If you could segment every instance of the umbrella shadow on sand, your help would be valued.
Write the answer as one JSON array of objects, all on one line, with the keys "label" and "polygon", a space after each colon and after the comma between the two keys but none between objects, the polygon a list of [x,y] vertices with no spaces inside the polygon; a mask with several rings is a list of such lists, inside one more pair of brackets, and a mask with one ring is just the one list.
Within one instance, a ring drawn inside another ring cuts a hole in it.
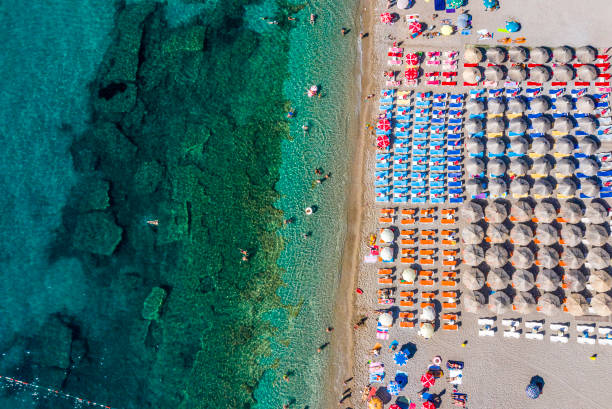
[{"label": "umbrella shadow on sand", "polygon": [[407,343],[402,345],[400,349],[400,351],[402,351],[406,353],[409,357],[413,357],[416,353],[417,352],[417,348],[416,344],[412,343],[413,342],[409,342]]}]

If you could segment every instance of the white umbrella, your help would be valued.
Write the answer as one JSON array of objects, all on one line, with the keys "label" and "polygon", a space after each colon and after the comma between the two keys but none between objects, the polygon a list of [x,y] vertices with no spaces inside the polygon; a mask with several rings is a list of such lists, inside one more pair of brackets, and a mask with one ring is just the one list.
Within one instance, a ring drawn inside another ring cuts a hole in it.
[{"label": "white umbrella", "polygon": [[580,205],[571,201],[566,201],[561,204],[560,213],[559,212],[560,217],[566,220],[567,222],[575,224],[580,222],[583,214]]},{"label": "white umbrella", "polygon": [[469,223],[475,223],[484,218],[484,212],[482,208],[479,204],[474,201],[468,201],[461,209],[461,218]]},{"label": "white umbrella", "polygon": [[606,223],[609,219],[608,208],[603,204],[592,200],[586,208],[585,216],[588,220],[588,222],[598,224]]},{"label": "white umbrella", "polygon": [[586,228],[585,235],[585,239],[587,243],[591,246],[604,246],[608,241],[609,235],[607,229],[603,225],[589,224]]},{"label": "white umbrella", "polygon": [[379,316],[378,321],[382,326],[388,327],[391,327],[393,323],[393,316],[389,313],[383,313]]},{"label": "white umbrella", "polygon": [[577,73],[580,80],[589,82],[594,80],[599,76],[595,67],[591,65],[582,65],[577,69]]},{"label": "white umbrella", "polygon": [[469,291],[469,290],[463,293],[463,302],[464,308],[466,312],[474,313],[475,314],[483,312],[485,300],[484,296],[481,292],[477,291]]},{"label": "white umbrella", "polygon": [[472,64],[479,63],[482,59],[483,56],[481,50],[475,47],[466,47],[465,53],[464,54],[464,58],[466,62]]},{"label": "white umbrella", "polygon": [[[487,167],[489,176],[500,176],[504,174],[506,170],[506,166],[504,161],[499,158],[494,158],[489,161]],[[495,152],[500,147],[496,147],[496,149],[489,149],[489,152]],[[501,150],[496,154],[503,153],[503,145]]]},{"label": "white umbrella", "polygon": [[519,157],[520,158],[513,158],[510,164],[509,172],[514,175],[518,176],[522,176],[526,175],[527,171],[528,171],[529,167],[526,161],[523,159]]},{"label": "white umbrella", "polygon": [[568,65],[559,65],[554,68],[553,75],[554,79],[558,81],[566,82],[572,80],[574,76],[574,72],[572,67]]},{"label": "white umbrella", "polygon": [[476,83],[480,81],[482,77],[481,78],[480,70],[474,67],[466,67],[468,68],[464,68],[463,74],[463,78],[465,82],[470,83]]},{"label": "white umbrella", "polygon": [[515,217],[519,222],[523,222],[530,221],[533,216],[533,209],[529,202],[525,200],[521,199],[513,203],[511,210],[511,216]]},{"label": "white umbrella", "polygon": [[499,291],[507,288],[510,281],[510,277],[504,269],[500,268],[497,268],[490,270],[487,276],[487,282],[490,288],[495,291]]},{"label": "white umbrella", "polygon": [[557,212],[553,204],[549,202],[541,201],[536,204],[534,211],[535,215],[539,223],[551,223],[555,220],[557,216]]},{"label": "white umbrella", "polygon": [[[564,263],[566,268],[573,269],[578,269],[584,264],[585,260],[584,252],[578,247],[565,247],[561,258]],[[573,289],[569,291],[580,291],[585,287],[578,289]]]},{"label": "white umbrella", "polygon": [[512,242],[517,245],[524,246],[528,245],[532,241],[533,237],[533,232],[531,228],[527,225],[522,223],[518,223],[511,229],[510,235]]},{"label": "white umbrella", "polygon": [[592,47],[588,46],[584,46],[579,48],[576,50],[576,57],[578,58],[579,62],[584,64],[589,63],[591,63],[595,61],[597,55],[596,50]]},{"label": "white umbrella", "polygon": [[[532,120],[532,126],[537,133],[544,133],[548,132],[551,128],[551,122],[549,118],[547,117],[539,117]],[[538,105],[538,108],[532,108],[537,112],[543,112],[542,110],[546,110],[548,109],[543,106]]]},{"label": "white umbrella", "polygon": [[502,79],[504,75],[502,69],[498,66],[494,65],[492,66],[488,66],[485,70],[484,74],[486,79],[490,81],[498,81]]},{"label": "white umbrella", "polygon": [[475,137],[471,137],[473,138],[468,138],[466,141],[466,149],[468,153],[473,154],[479,154],[483,152],[485,147],[484,143],[482,142],[481,138]]},{"label": "white umbrella", "polygon": [[532,251],[527,247],[515,247],[514,251],[511,258],[513,264],[518,268],[525,269],[530,268],[533,264],[535,257]]},{"label": "white umbrella", "polygon": [[538,66],[531,68],[529,73],[530,75],[530,79],[536,82],[542,83],[546,82],[550,80],[550,73],[548,69],[544,66]]},{"label": "white umbrella", "polygon": [[498,64],[502,63],[505,59],[506,55],[506,53],[504,49],[500,47],[492,47],[488,49],[487,48],[486,54],[487,60],[494,64]]},{"label": "white umbrella", "polygon": [[412,0],[397,0],[397,7],[400,9],[409,9],[412,5]]},{"label": "white umbrella", "polygon": [[552,185],[545,179],[541,178],[536,180],[533,186],[532,192],[536,195],[543,197],[549,197],[552,195],[553,189]]},{"label": "white umbrella", "polygon": [[513,195],[521,196],[526,194],[529,190],[529,182],[523,178],[522,177],[518,177],[513,179],[510,185],[510,190]]},{"label": "white umbrella", "polygon": [[557,191],[560,195],[568,197],[574,196],[575,193],[577,189],[577,186],[573,179],[569,178],[570,177],[565,177],[558,181],[557,187]]},{"label": "white umbrella", "polygon": [[[574,142],[568,137],[561,137],[556,140],[555,145],[555,152],[567,155],[572,154],[574,150]],[[558,166],[559,161],[568,160],[568,158],[561,158],[557,163]],[[575,171],[575,166],[574,169]]]},{"label": "white umbrella", "polygon": [[464,249],[463,254],[464,263],[470,266],[477,266],[484,261],[484,252],[482,248],[478,245],[466,245]]},{"label": "white umbrella", "polygon": [[496,114],[503,113],[505,110],[505,106],[504,101],[500,98],[490,98],[487,103],[488,113],[492,114]]},{"label": "white umbrella", "polygon": [[485,209],[485,217],[489,222],[494,223],[502,223],[507,217],[507,212],[504,204],[497,201],[492,201]]},{"label": "white umbrella", "polygon": [[580,294],[575,293],[569,295],[566,300],[565,304],[568,313],[574,316],[581,316],[587,314],[588,312],[589,305],[586,300],[584,296]]},{"label": "white umbrella", "polygon": [[380,256],[383,261],[392,261],[393,259],[393,250],[389,247],[383,247],[380,251]]},{"label": "white umbrella", "polygon": [[526,120],[522,117],[515,117],[517,118],[512,118],[509,122],[509,131],[517,133],[523,133],[527,128],[527,124]]},{"label": "white umbrella", "polygon": [[559,255],[557,251],[553,248],[549,247],[541,247],[537,253],[537,259],[540,265],[544,268],[551,269],[555,267],[559,264]]},{"label": "white umbrella", "polygon": [[490,223],[487,231],[487,235],[491,240],[492,243],[504,243],[508,238],[509,233],[508,229],[504,224],[500,223]]},{"label": "white umbrella", "polygon": [[383,229],[380,235],[380,239],[385,242],[388,243],[389,243],[393,242],[395,237],[393,231],[390,229]]},{"label": "white umbrella", "polygon": [[470,290],[479,290],[484,286],[485,282],[485,277],[483,272],[479,269],[475,267],[471,267],[461,273],[461,282],[463,286]]},{"label": "white umbrella", "polygon": [[561,282],[561,280],[557,273],[553,270],[549,269],[542,269],[537,275],[536,280],[536,284],[541,291],[553,291],[557,289]]},{"label": "white umbrella", "polygon": [[567,117],[559,117],[554,119],[554,130],[565,133],[567,133],[573,128],[573,124],[571,120]]},{"label": "white umbrella", "polygon": [[499,178],[493,178],[489,183],[489,191],[493,198],[494,197],[501,197],[505,194],[507,193],[507,188],[506,183],[503,179],[498,177]]},{"label": "white umbrella", "polygon": [[[599,148],[599,146],[598,141],[597,141],[591,136],[585,136],[579,143],[579,147],[580,151],[586,155],[590,156],[595,154]],[[599,168],[599,165],[595,161],[597,168]]]},{"label": "white umbrella", "polygon": [[481,132],[483,128],[481,119],[476,118],[468,118],[465,122],[465,127],[469,134],[472,134]]},{"label": "white umbrella", "polygon": [[529,314],[535,311],[535,300],[532,294],[525,292],[519,292],[514,296],[513,303],[516,307],[518,312],[522,314]]},{"label": "white umbrella", "polygon": [[488,308],[497,315],[501,315],[510,310],[511,306],[511,301],[509,296],[501,291],[497,291],[489,297],[489,304]]},{"label": "white umbrella", "polygon": [[524,112],[526,108],[526,104],[524,100],[520,97],[516,97],[511,99],[508,101],[508,108],[509,112],[514,113],[520,113]]},{"label": "white umbrella", "polygon": [[466,104],[466,111],[472,114],[479,114],[483,112],[484,112],[484,104],[482,101],[475,99],[469,99]]},{"label": "white umbrella", "polygon": [[549,61],[550,57],[550,53],[547,48],[541,47],[536,47],[531,51],[530,56],[532,62],[538,64],[543,64]]},{"label": "white umbrella", "polygon": [[474,175],[478,175],[484,171],[485,165],[483,161],[480,158],[474,157],[466,159],[466,166],[465,164],[467,174],[470,176]]},{"label": "white umbrella", "polygon": [[[530,109],[536,113],[542,113],[546,111],[550,108],[550,105],[548,99],[544,97],[540,96],[539,97],[535,97],[531,102],[530,107]],[[540,118],[534,118],[536,119],[540,119],[543,117],[538,117]]]},{"label": "white umbrella", "polygon": [[553,50],[553,57],[555,61],[563,64],[567,63],[573,59],[573,53],[572,49],[566,46],[560,46],[562,47],[558,47]]},{"label": "white umbrella", "polygon": [[[570,267],[569,266],[570,270],[565,273],[564,277],[564,281],[567,287],[570,292],[578,292],[582,291],[586,288],[586,284],[587,280],[583,273],[580,270]],[[579,248],[571,248],[571,250],[578,250],[580,253],[575,253],[576,257],[582,257],[582,262],[584,262],[584,256],[582,252]],[[569,248],[565,251],[570,250]],[[575,264],[580,264],[580,262]]]},{"label": "white umbrella", "polygon": [[532,144],[532,150],[536,153],[542,155],[544,155],[550,152],[551,147],[550,143],[546,138],[542,137],[535,138]]},{"label": "white umbrella", "polygon": [[512,278],[512,283],[514,288],[518,291],[528,291],[532,289],[535,285],[535,279],[534,275],[530,271],[522,269],[518,269],[513,273]]},{"label": "white umbrella", "polygon": [[422,311],[420,316],[420,320],[423,321],[434,321],[436,317],[435,310],[430,306],[426,306]]},{"label": "white umbrella", "polygon": [[591,307],[594,313],[601,316],[608,316],[612,314],[612,298],[610,295],[603,293],[599,293],[594,296],[591,300]]},{"label": "white umbrella", "polygon": [[539,223],[536,228],[536,237],[539,242],[544,245],[551,245],[557,242],[559,238],[557,230],[550,224],[546,223]]},{"label": "white umbrella", "polygon": [[563,241],[566,246],[576,246],[580,244],[582,240],[583,234],[582,229],[577,225],[568,223],[564,223],[562,227],[561,233],[561,237]]},{"label": "white umbrella", "polygon": [[573,101],[571,97],[567,95],[563,95],[563,96],[557,98],[556,102],[555,103],[556,110],[563,113],[567,113],[571,111],[573,108]]},{"label": "white umbrella", "polygon": [[597,125],[595,121],[592,117],[584,117],[582,118],[578,118],[577,122],[580,129],[585,132],[589,134],[594,134],[597,129]]},{"label": "white umbrella", "polygon": [[416,278],[417,274],[417,272],[415,269],[411,268],[408,268],[403,270],[402,275],[403,280],[407,281],[408,282],[414,282]]},{"label": "white umbrella", "polygon": [[482,227],[476,224],[469,224],[464,228],[460,230],[462,240],[467,244],[479,244],[483,241],[484,237],[484,231]]},{"label": "white umbrella", "polygon": [[589,96],[581,96],[583,97],[578,98],[576,102],[576,106],[577,110],[583,113],[589,114],[593,112],[596,106],[594,100]]},{"label": "white umbrella", "polygon": [[596,197],[598,196],[600,191],[600,187],[597,180],[589,179],[585,179],[581,181],[581,193],[589,197]]},{"label": "white umbrella", "polygon": [[522,63],[526,61],[527,59],[527,50],[523,47],[519,46],[515,46],[510,48],[508,52],[510,60],[513,62],[518,63]]},{"label": "white umbrella", "polygon": [[486,262],[490,267],[495,268],[502,267],[507,263],[509,256],[508,252],[503,246],[499,245],[494,245],[487,250],[485,258]]},{"label": "white umbrella", "polygon": [[553,315],[560,310],[561,303],[559,299],[556,295],[550,293],[546,293],[538,299],[538,308],[543,314],[548,315]]},{"label": "white umbrella", "polygon": [[478,195],[482,193],[484,189],[482,183],[479,179],[469,179],[466,183],[466,191],[469,196],[474,196]]},{"label": "white umbrella", "polygon": [[492,133],[496,133],[503,132],[505,128],[505,125],[503,119],[498,117],[494,117],[496,118],[490,118],[487,122],[487,132]]},{"label": "white umbrella", "polygon": [[423,323],[419,331],[419,335],[426,339],[430,339],[433,336],[434,332],[434,328],[432,324],[428,323]]},{"label": "white umbrella", "polygon": [[527,73],[525,69],[521,66],[513,66],[508,69],[508,76],[511,81],[519,82],[524,81],[527,77]]}]

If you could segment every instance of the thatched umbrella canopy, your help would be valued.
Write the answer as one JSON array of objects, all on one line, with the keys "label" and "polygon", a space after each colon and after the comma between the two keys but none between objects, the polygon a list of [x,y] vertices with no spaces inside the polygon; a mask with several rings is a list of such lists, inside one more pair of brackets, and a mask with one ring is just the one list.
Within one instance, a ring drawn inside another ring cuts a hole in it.
[{"label": "thatched umbrella canopy", "polygon": [[556,152],[563,154],[572,154],[574,150],[574,144],[572,140],[568,137],[561,137],[556,140],[555,145],[554,147]]},{"label": "thatched umbrella canopy", "polygon": [[559,215],[568,222],[574,224],[579,223],[582,217],[582,211],[581,207],[577,203],[570,201],[566,201],[561,204],[560,213]]},{"label": "thatched umbrella canopy", "polygon": [[485,300],[485,296],[481,292],[477,291],[466,291],[463,295],[462,303],[466,312],[472,313],[476,314],[484,311]]},{"label": "thatched umbrella canopy", "polygon": [[494,64],[498,64],[502,63],[505,60],[506,56],[506,50],[500,47],[492,47],[488,49],[487,48],[486,54],[487,60],[492,63]]},{"label": "thatched umbrella canopy", "polygon": [[565,304],[568,313],[574,316],[580,316],[588,314],[589,305],[583,295],[576,293],[569,295],[566,300]]},{"label": "thatched umbrella canopy", "polygon": [[490,98],[487,103],[487,107],[488,113],[493,114],[499,114],[504,112],[505,110],[505,105],[503,99],[499,98]]},{"label": "thatched umbrella canopy", "polygon": [[551,293],[544,293],[538,300],[538,310],[546,315],[553,315],[559,311],[561,304],[560,300],[557,296]]},{"label": "thatched umbrella canopy", "polygon": [[522,117],[515,117],[517,118],[512,118],[509,122],[509,131],[517,133],[521,133],[525,132],[527,128],[527,124],[526,120]]},{"label": "thatched umbrella canopy", "polygon": [[518,177],[513,179],[510,185],[510,190],[513,195],[518,196],[526,195],[529,190],[529,182],[522,177]]},{"label": "thatched umbrella canopy", "polygon": [[479,154],[483,152],[485,147],[484,143],[483,143],[481,138],[475,137],[471,137],[473,138],[468,138],[466,141],[466,151],[470,154]]},{"label": "thatched umbrella canopy", "polygon": [[562,46],[555,48],[553,51],[553,57],[556,62],[563,64],[567,63],[573,59],[573,50],[570,48],[566,46]]},{"label": "thatched umbrella canopy", "polygon": [[489,191],[493,198],[494,197],[500,197],[507,193],[507,186],[505,181],[501,178],[493,178],[489,183]]},{"label": "thatched umbrella canopy", "polygon": [[581,181],[581,193],[589,197],[599,197],[600,187],[598,183],[597,180],[591,179],[585,179]]},{"label": "thatched umbrella canopy", "polygon": [[559,276],[554,270],[550,269],[543,269],[536,275],[536,286],[542,291],[553,291],[557,289],[561,283],[561,280]]},{"label": "thatched umbrella canopy", "polygon": [[462,240],[467,244],[471,245],[475,244],[479,244],[483,241],[485,233],[483,229],[480,225],[474,224],[469,224],[464,228],[460,230]]},{"label": "thatched umbrella canopy", "polygon": [[576,104],[576,108],[579,112],[587,114],[592,114],[595,109],[596,104],[595,103],[593,99],[589,96],[585,95],[577,99]]},{"label": "thatched umbrella canopy", "polygon": [[588,255],[587,259],[591,269],[603,269],[607,268],[610,264],[610,256],[608,252],[604,248],[600,247],[595,247],[590,249]]},{"label": "thatched umbrella canopy", "polygon": [[599,148],[599,144],[597,140],[596,140],[591,136],[585,136],[579,143],[579,147],[580,151],[589,156],[595,154]]},{"label": "thatched umbrella canopy", "polygon": [[536,64],[543,64],[549,61],[550,57],[550,53],[548,49],[544,47],[536,47],[530,52],[531,61]]},{"label": "thatched umbrella canopy", "polygon": [[554,248],[548,247],[541,247],[537,253],[537,259],[540,265],[544,268],[551,269],[555,267],[559,264],[559,254]]},{"label": "thatched umbrella canopy", "polygon": [[500,291],[493,293],[489,298],[489,302],[488,309],[498,316],[507,312],[511,309],[511,301],[510,297],[506,294]]},{"label": "thatched umbrella canopy", "polygon": [[508,111],[511,113],[520,113],[524,112],[526,108],[526,104],[523,98],[519,97],[514,97],[508,101]]},{"label": "thatched umbrella canopy", "polygon": [[501,203],[496,201],[492,201],[485,209],[485,217],[489,222],[494,223],[502,223],[507,217],[507,212],[505,206]]},{"label": "thatched umbrella canopy", "polygon": [[510,173],[517,176],[522,176],[526,175],[526,174],[529,169],[527,162],[523,159],[519,157],[520,158],[514,158],[512,159],[510,164],[509,173]]},{"label": "thatched umbrella canopy", "polygon": [[484,250],[478,245],[468,245],[464,247],[463,256],[463,262],[469,266],[477,266],[484,261]]},{"label": "thatched umbrella canopy", "polygon": [[468,133],[471,134],[478,133],[482,131],[483,129],[482,121],[478,118],[468,118],[465,122],[465,126]]},{"label": "thatched umbrella canopy", "polygon": [[[541,178],[543,179],[537,179],[534,184],[533,186],[532,193],[539,196],[544,197],[549,197],[551,196],[553,192],[553,188],[551,184],[548,180]],[[534,169],[536,164],[534,162]]]},{"label": "thatched umbrella canopy", "polygon": [[585,239],[588,245],[593,246],[604,246],[608,241],[609,236],[608,232],[604,226],[595,224],[589,224],[586,228],[585,235]]},{"label": "thatched umbrella canopy", "polygon": [[550,73],[548,69],[544,66],[538,66],[531,68],[529,72],[530,78],[531,80],[536,82],[543,83],[549,81],[550,77]]},{"label": "thatched umbrella canopy", "polygon": [[561,233],[561,237],[565,245],[573,247],[579,245],[582,241],[583,233],[581,228],[577,224],[564,223],[562,227]]},{"label": "thatched umbrella canopy", "polygon": [[469,196],[473,196],[481,194],[484,190],[483,185],[480,179],[469,179],[466,183],[466,191]]},{"label": "thatched umbrella canopy", "polygon": [[573,108],[573,101],[571,97],[567,95],[563,95],[563,96],[557,98],[556,102],[555,103],[556,110],[562,113],[566,113],[570,112]]},{"label": "thatched umbrella canopy", "polygon": [[519,46],[514,46],[509,49],[508,52],[510,60],[515,63],[522,63],[526,61],[528,56],[527,49],[523,47]]},{"label": "thatched umbrella canopy", "polygon": [[527,73],[525,69],[521,66],[513,66],[508,69],[508,76],[511,81],[518,82],[524,81],[527,77]]},{"label": "thatched umbrella canopy", "polygon": [[589,46],[582,46],[584,47],[579,47],[576,51],[576,56],[579,62],[583,64],[586,64],[594,62],[596,58],[597,54],[596,50],[593,47]]},{"label": "thatched umbrella canopy", "polygon": [[607,208],[604,204],[595,201],[591,201],[586,208],[585,216],[588,220],[589,223],[600,224],[607,222],[609,219],[609,213]]},{"label": "thatched umbrella canopy", "polygon": [[487,276],[487,283],[491,289],[495,291],[499,291],[507,288],[510,282],[510,277],[504,269],[500,268],[495,268],[490,270]]},{"label": "thatched umbrella canopy", "polygon": [[[572,269],[578,269],[584,264],[585,260],[585,256],[583,252],[580,247],[568,247],[566,246],[563,251],[561,259],[565,263],[565,267]],[[582,291],[581,290],[571,290],[574,291]]]},{"label": "thatched umbrella canopy", "polygon": [[538,137],[540,138],[535,138],[532,144],[532,150],[536,153],[542,155],[544,155],[550,152],[551,147],[550,143],[547,139],[543,137]]},{"label": "thatched umbrella canopy", "polygon": [[562,195],[567,197],[574,196],[577,190],[577,186],[573,179],[568,177],[566,177],[559,180],[557,184],[557,190],[558,194]]},{"label": "thatched umbrella canopy", "polygon": [[480,114],[484,112],[484,104],[481,100],[475,99],[469,99],[466,104],[466,109],[468,113],[473,114]]},{"label": "thatched umbrella canopy", "polygon": [[538,223],[536,230],[536,239],[542,244],[548,246],[558,242],[559,239],[557,229],[550,224],[546,223]]},{"label": "thatched umbrella canopy", "polygon": [[[552,127],[551,120],[547,117],[539,117],[532,120],[532,126],[535,132],[540,133],[545,133],[549,131]],[[537,110],[540,111],[539,107]]]},{"label": "thatched umbrella canopy", "polygon": [[487,151],[491,153],[496,155],[501,154],[505,151],[506,146],[500,138],[494,137],[496,138],[488,138],[486,144]]},{"label": "thatched umbrella canopy", "polygon": [[553,204],[549,202],[541,201],[536,204],[534,211],[535,215],[539,223],[551,223],[555,220],[557,216],[557,212]]},{"label": "thatched umbrella canopy", "polygon": [[573,124],[571,120],[567,117],[559,117],[554,120],[554,125],[553,129],[556,131],[565,133],[569,133],[573,128]]},{"label": "thatched umbrella canopy", "polygon": [[491,242],[497,244],[504,243],[508,238],[509,233],[508,229],[504,224],[500,223],[490,223],[487,230],[487,235],[491,240]]},{"label": "thatched umbrella canopy", "polygon": [[534,174],[545,175],[549,175],[552,169],[552,165],[548,158],[546,157],[538,157],[533,163],[532,167],[532,171]]},{"label": "thatched umbrella canopy", "polygon": [[481,270],[476,267],[471,267],[461,273],[461,284],[469,290],[479,290],[484,286],[485,282],[485,275]]},{"label": "thatched umbrella canopy", "polygon": [[536,308],[536,303],[535,299],[531,293],[525,292],[518,292],[513,299],[513,303],[516,307],[517,312],[523,314],[529,314],[535,312]]},{"label": "thatched umbrella canopy", "polygon": [[585,117],[581,118],[578,118],[577,122],[580,129],[585,132],[589,134],[593,134],[596,132],[597,128],[597,124],[595,120],[591,117]]},{"label": "thatched umbrella canopy", "polygon": [[498,158],[494,158],[489,161],[489,162],[487,166],[489,176],[499,176],[504,174],[506,170],[506,166],[504,161],[502,159]]},{"label": "thatched umbrella canopy", "polygon": [[591,158],[581,158],[579,161],[579,165],[578,169],[579,171],[587,176],[596,176],[599,170],[599,163],[595,160]]},{"label": "thatched umbrella canopy", "polygon": [[528,247],[515,247],[511,260],[512,262],[517,268],[526,269],[530,268],[533,264],[535,260],[533,253]]},{"label": "thatched umbrella canopy", "polygon": [[472,83],[476,83],[480,81],[482,79],[481,74],[479,69],[475,67],[466,67],[468,68],[464,68],[463,74],[463,78],[465,82]]},{"label": "thatched umbrella canopy", "polygon": [[593,81],[598,77],[597,69],[594,66],[590,65],[581,65],[577,70],[577,74],[580,80],[588,82]]},{"label": "thatched umbrella canopy", "polygon": [[501,118],[497,117],[495,118],[490,118],[487,122],[487,132],[492,133],[496,133],[503,132],[505,128],[505,124],[503,119]]},{"label": "thatched umbrella canopy", "polygon": [[602,316],[608,316],[612,315],[612,298],[610,295],[603,293],[599,293],[594,296],[591,300],[590,306],[595,314]]},{"label": "thatched umbrella canopy", "polygon": [[492,268],[496,268],[504,266],[508,261],[509,255],[507,250],[503,246],[499,245],[494,245],[486,251],[485,262]]},{"label": "thatched umbrella canopy", "polygon": [[532,241],[533,237],[533,232],[531,228],[527,225],[522,223],[517,223],[512,229],[510,233],[510,237],[513,243],[520,246],[526,246]]},{"label": "thatched umbrella canopy", "polygon": [[499,66],[493,65],[494,66],[490,66],[486,67],[484,74],[486,79],[490,81],[499,81],[503,79],[504,75],[503,71]]},{"label": "thatched umbrella canopy", "polygon": [[474,64],[478,63],[482,61],[483,55],[480,49],[475,47],[466,47],[465,53],[464,54],[464,58],[467,63]]},{"label": "thatched umbrella canopy", "polygon": [[527,200],[520,199],[514,203],[511,208],[511,214],[517,221],[522,222],[530,221],[533,216],[533,209]]},{"label": "thatched umbrella canopy", "polygon": [[581,258],[581,262],[572,263],[575,265],[579,264],[578,268],[569,267],[570,269],[565,272],[563,279],[567,287],[570,292],[578,292],[583,291],[586,287],[587,279],[583,273],[579,269],[584,263],[584,255],[580,249],[576,248],[572,248],[572,250],[577,250],[580,252],[574,252],[574,255],[579,258]]},{"label": "thatched umbrella canopy", "polygon": [[469,201],[462,206],[461,211],[461,219],[469,223],[476,223],[484,218],[484,212],[482,206],[474,201]]},{"label": "thatched umbrella canopy", "polygon": [[596,270],[590,273],[589,280],[589,284],[594,291],[603,293],[604,292],[609,292],[612,288],[612,277],[607,271],[601,270]]},{"label": "thatched umbrella canopy", "polygon": [[530,271],[522,269],[518,269],[513,273],[512,278],[512,284],[515,290],[522,292],[531,290],[535,285],[535,279],[534,275]]},{"label": "thatched umbrella canopy", "polygon": [[[540,96],[538,96],[533,99],[530,104],[530,110],[534,111],[536,113],[542,113],[550,109],[550,105],[549,101],[546,97]],[[540,119],[543,117],[538,117],[540,118],[536,118],[536,119]]]},{"label": "thatched umbrella canopy", "polygon": [[478,175],[483,172],[485,168],[485,164],[483,160],[479,158],[475,157],[471,157],[473,158],[468,158],[466,161],[466,172],[470,175]]},{"label": "thatched umbrella canopy", "polygon": [[559,65],[554,68],[553,74],[553,78],[558,81],[567,82],[572,80],[574,76],[574,71],[572,67],[568,65]]}]

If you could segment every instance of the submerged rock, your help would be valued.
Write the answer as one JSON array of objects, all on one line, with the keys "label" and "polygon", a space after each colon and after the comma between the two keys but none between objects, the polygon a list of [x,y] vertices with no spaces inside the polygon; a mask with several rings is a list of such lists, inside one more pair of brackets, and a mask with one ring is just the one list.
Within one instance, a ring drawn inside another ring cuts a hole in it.
[{"label": "submerged rock", "polygon": [[157,320],[160,315],[160,311],[163,304],[167,295],[166,291],[162,288],[158,287],[154,287],[149,294],[145,300],[143,305],[142,314],[143,318],[147,320]]},{"label": "submerged rock", "polygon": [[73,239],[73,246],[78,249],[96,254],[108,256],[112,254],[121,240],[122,232],[122,228],[116,225],[112,217],[106,213],[98,212],[79,215],[77,221]]}]

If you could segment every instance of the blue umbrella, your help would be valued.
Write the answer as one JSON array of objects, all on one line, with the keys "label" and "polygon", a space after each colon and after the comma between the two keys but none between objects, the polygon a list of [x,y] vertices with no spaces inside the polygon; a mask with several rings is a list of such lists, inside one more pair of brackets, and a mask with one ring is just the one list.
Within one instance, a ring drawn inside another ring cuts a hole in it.
[{"label": "blue umbrella", "polygon": [[390,395],[395,395],[395,396],[399,395],[400,389],[400,388],[397,382],[393,381],[390,381],[388,386],[386,388]]},{"label": "blue umbrella", "polygon": [[507,21],[506,24],[506,30],[509,32],[516,32],[520,30],[520,25],[518,22],[514,21]]},{"label": "blue umbrella", "polygon": [[526,393],[529,398],[534,399],[538,398],[541,392],[539,387],[533,383],[532,383],[528,385],[526,389]]},{"label": "blue umbrella", "polygon": [[399,371],[397,371],[395,377],[395,382],[397,382],[400,388],[400,389],[406,386],[408,381],[408,376],[406,373]]},{"label": "blue umbrella", "polygon": [[398,351],[394,356],[394,361],[397,365],[402,366],[406,364],[408,359],[408,355],[404,352],[402,351]]},{"label": "blue umbrella", "polygon": [[497,0],[483,0],[485,9],[486,8],[490,8],[494,7],[497,3]]}]

